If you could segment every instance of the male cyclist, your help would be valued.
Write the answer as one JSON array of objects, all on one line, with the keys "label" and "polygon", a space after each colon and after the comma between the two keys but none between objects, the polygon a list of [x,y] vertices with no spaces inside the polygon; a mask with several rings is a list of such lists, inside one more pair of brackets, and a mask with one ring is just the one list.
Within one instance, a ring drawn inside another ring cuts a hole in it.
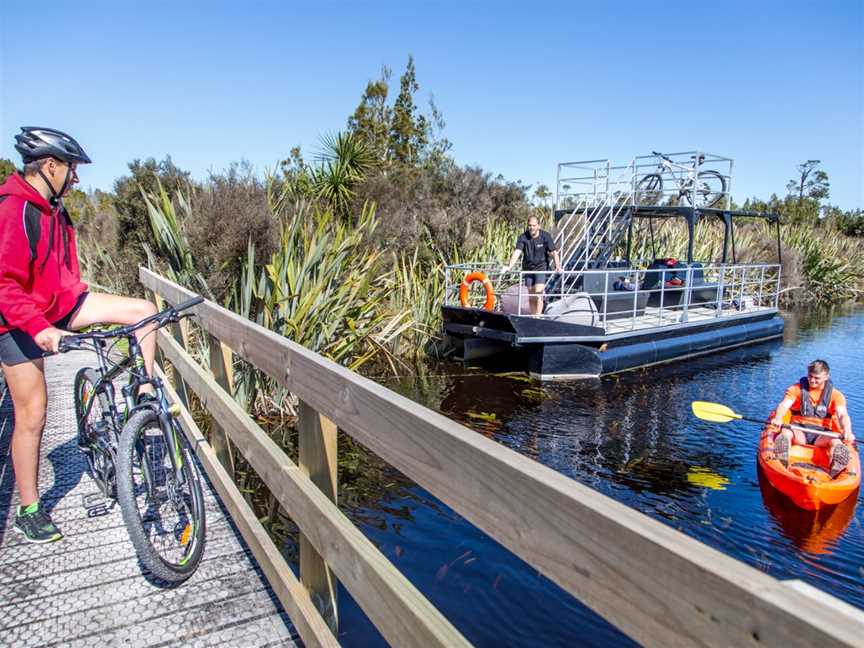
[{"label": "male cyclist", "polygon": [[[63,205],[62,199],[78,181],[77,166],[92,162],[81,146],[65,133],[50,128],[24,127],[15,137],[17,150],[23,157],[23,170],[9,177],[0,187],[0,360],[14,408],[14,424],[11,453],[20,499],[13,526],[27,541],[41,543],[58,540],[63,536],[51,520],[46,506],[40,504],[37,490],[40,444],[46,417],[47,393],[43,356],[57,352],[60,338],[70,331],[101,323],[131,324],[156,312],[155,306],[145,300],[89,292],[86,284],[81,281],[73,223]],[[138,332],[147,371],[151,373],[155,349],[155,337],[145,337],[149,328]]]}]

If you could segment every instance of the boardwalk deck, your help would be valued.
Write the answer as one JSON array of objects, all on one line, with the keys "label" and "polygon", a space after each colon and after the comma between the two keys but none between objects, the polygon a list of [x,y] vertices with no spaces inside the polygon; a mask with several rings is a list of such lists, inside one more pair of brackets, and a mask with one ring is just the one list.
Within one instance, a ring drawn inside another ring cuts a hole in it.
[{"label": "boardwalk deck", "polygon": [[298,642],[294,628],[212,489],[205,482],[207,510],[207,543],[204,558],[195,575],[179,587],[170,590],[152,581],[137,561],[117,504],[104,515],[89,518],[81,497],[98,491],[86,471],[86,462],[77,450],[71,386],[76,369],[90,359],[85,353],[75,353],[51,358],[45,362],[49,393],[48,421],[43,439],[40,475],[40,493],[65,537],[61,542],[41,546],[24,542],[12,527],[17,500],[9,450],[13,419],[9,394],[0,388],[0,646],[87,646],[91,645],[158,646],[166,645],[293,646]]}]

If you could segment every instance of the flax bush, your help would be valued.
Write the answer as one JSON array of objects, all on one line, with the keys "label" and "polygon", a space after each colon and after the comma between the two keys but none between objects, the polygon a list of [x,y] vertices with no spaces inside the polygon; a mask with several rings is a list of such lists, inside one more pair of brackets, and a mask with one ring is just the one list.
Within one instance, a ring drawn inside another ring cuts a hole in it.
[{"label": "flax bush", "polygon": [[252,279],[254,259],[247,259],[241,276],[242,284],[229,305],[240,310],[248,310],[262,325],[353,369],[359,367],[390,344],[392,337],[412,323],[406,311],[385,312],[382,306],[389,275],[380,271],[380,252],[368,248],[365,243],[374,233],[377,224],[373,210],[367,205],[361,212],[355,224],[347,223],[330,212],[302,206],[292,219],[283,226],[280,243],[266,264],[257,271],[257,279]]}]

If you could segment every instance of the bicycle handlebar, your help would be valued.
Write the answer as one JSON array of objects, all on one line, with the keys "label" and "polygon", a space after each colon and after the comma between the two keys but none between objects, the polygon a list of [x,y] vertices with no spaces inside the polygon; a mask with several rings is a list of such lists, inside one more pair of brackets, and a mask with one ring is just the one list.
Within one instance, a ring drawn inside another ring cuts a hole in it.
[{"label": "bicycle handlebar", "polygon": [[133,324],[108,331],[96,331],[88,333],[66,335],[61,338],[58,344],[58,352],[62,353],[73,350],[87,350],[87,347],[81,345],[85,342],[129,336],[150,323],[157,322],[157,328],[178,321],[182,317],[192,315],[188,314],[180,316],[180,312],[204,302],[204,297],[198,296],[175,306],[170,306],[162,311]]}]

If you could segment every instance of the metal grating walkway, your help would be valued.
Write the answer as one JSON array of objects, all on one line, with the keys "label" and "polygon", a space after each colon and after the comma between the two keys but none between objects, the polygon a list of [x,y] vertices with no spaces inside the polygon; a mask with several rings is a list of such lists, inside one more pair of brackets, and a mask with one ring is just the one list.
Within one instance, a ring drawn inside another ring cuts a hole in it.
[{"label": "metal grating walkway", "polygon": [[205,478],[207,508],[207,542],[204,558],[195,575],[178,587],[170,590],[150,581],[137,560],[116,503],[106,514],[90,518],[82,503],[82,495],[99,492],[86,471],[86,463],[76,447],[71,385],[77,368],[90,360],[86,353],[72,353],[45,360],[49,394],[47,423],[42,443],[40,473],[41,501],[51,509],[52,517],[65,536],[60,542],[44,545],[27,544],[12,527],[17,499],[9,449],[13,423],[11,400],[5,389],[0,389],[0,623],[0,645],[18,647],[116,645],[141,647],[176,645],[209,646],[293,646],[299,643],[295,630]]}]

